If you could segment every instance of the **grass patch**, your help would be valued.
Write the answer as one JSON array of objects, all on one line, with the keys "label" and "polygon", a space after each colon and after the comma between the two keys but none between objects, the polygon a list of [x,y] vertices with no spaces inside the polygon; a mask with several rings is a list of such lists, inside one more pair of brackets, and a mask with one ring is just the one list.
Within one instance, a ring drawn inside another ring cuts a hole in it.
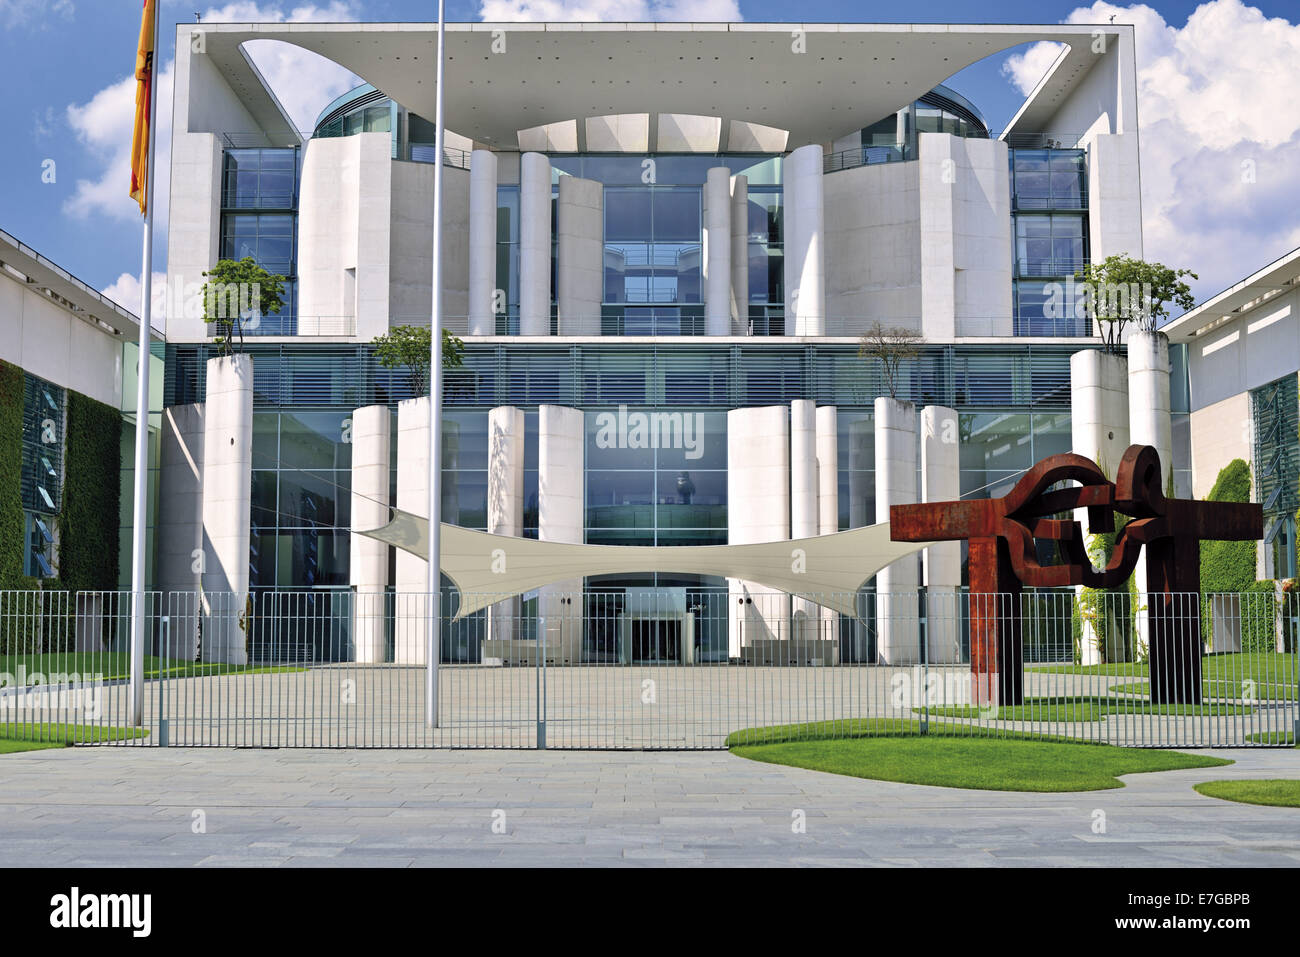
[{"label": "grass patch", "polygon": [[1295,746],[1294,736],[1291,732],[1277,731],[1270,731],[1253,734],[1248,736],[1248,740],[1254,743],[1278,746]]},{"label": "grass patch", "polygon": [[1300,807],[1300,780],[1290,779],[1246,779],[1242,780],[1220,780],[1205,782],[1194,785],[1195,791],[1209,797],[1248,804],[1283,807]]},{"label": "grass patch", "polygon": [[748,729],[729,735],[728,746],[736,755],[757,761],[877,780],[970,789],[1038,792],[1083,791],[1123,787],[1117,776],[1132,773],[1229,765],[1229,760],[1172,751],[1120,748],[1115,746],[1017,734],[975,735],[961,726],[930,724],[928,735],[919,735],[920,722],[895,719],[865,719]]},{"label": "grass patch", "polygon": [[146,729],[111,726],[50,723],[0,723],[0,753],[5,753],[86,744],[104,743],[145,737],[149,733]]},{"label": "grass patch", "polygon": [[[1245,697],[1249,691],[1256,701],[1296,700],[1298,690],[1293,686],[1278,684],[1257,684],[1252,688],[1245,687],[1245,682],[1236,679],[1229,681],[1217,680],[1203,682],[1203,695],[1207,698],[1224,698],[1237,699]],[[1110,686],[1110,692],[1150,695],[1150,682],[1139,682]]]},{"label": "grass patch", "polygon": [[[1250,706],[1218,703],[1156,705],[1146,701],[1116,697],[1099,698],[1094,696],[1049,696],[1026,699],[1023,705],[999,707],[990,719],[1001,721],[1079,722],[1099,721],[1110,715],[1156,715],[1213,716],[1246,715],[1254,711]],[[933,707],[926,709],[929,714],[942,717],[978,718],[985,714],[977,704]]]},{"label": "grass patch", "polygon": [[[1288,653],[1265,652],[1203,654],[1202,659],[1203,678],[1208,681],[1220,681],[1237,684],[1244,680],[1254,680],[1258,686],[1277,685],[1296,687],[1296,655]],[[1126,662],[1086,666],[1076,665],[1029,665],[1025,669],[1039,672],[1114,677],[1150,677],[1147,663]]]},{"label": "grass patch", "polygon": [[[103,680],[124,680],[130,677],[130,654],[123,652],[68,652],[64,653],[0,655],[0,671],[17,677],[21,671],[28,675],[39,673],[48,677],[74,674],[83,675],[102,675]],[[306,671],[300,666],[237,665],[220,663],[197,663],[145,656],[145,679],[157,679],[163,677],[194,677],[211,675],[288,673]]]}]

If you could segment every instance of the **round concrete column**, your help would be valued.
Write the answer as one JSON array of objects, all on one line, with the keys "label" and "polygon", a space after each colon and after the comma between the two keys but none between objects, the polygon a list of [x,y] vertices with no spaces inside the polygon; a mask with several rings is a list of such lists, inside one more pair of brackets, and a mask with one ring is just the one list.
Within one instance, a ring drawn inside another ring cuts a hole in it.
[{"label": "round concrete column", "polygon": [[[917,413],[913,403],[881,395],[874,402],[874,442],[876,501],[876,523],[888,522],[890,506],[916,503],[917,461]],[[912,664],[920,661],[917,594],[919,584],[916,558],[911,556],[896,562],[877,573],[877,655],[880,663],[889,665]]]},{"label": "round concrete column", "polygon": [[1129,335],[1128,344],[1129,443],[1153,446],[1159,454],[1161,467],[1161,489],[1167,494],[1172,494],[1171,481],[1173,463],[1169,347],[1168,337],[1164,333],[1140,331]]},{"label": "round concrete column", "polygon": [[496,316],[493,308],[496,285],[497,243],[497,156],[488,150],[473,150],[470,163],[468,331],[470,335],[494,335],[496,330]]},{"label": "round concrete column", "polygon": [[[1090,348],[1071,355],[1071,411],[1072,451],[1096,462],[1110,479],[1115,479],[1119,462],[1130,441],[1128,364],[1125,357]],[[1085,620],[1080,641],[1081,664],[1088,665],[1127,658],[1123,644],[1112,639],[1112,645],[1104,649],[1099,645],[1099,636],[1092,624]],[[1087,525],[1087,509],[1076,509],[1074,519],[1085,532],[1085,542],[1091,552],[1097,541]]]},{"label": "round concrete column", "polygon": [[794,266],[789,276],[793,283],[789,298],[793,316],[787,314],[786,331],[799,336],[825,336],[825,260],[824,239],[823,150],[819,144],[812,144],[793,151],[787,161],[787,186],[794,186],[793,198],[786,206],[787,224],[793,209],[793,231],[786,231],[786,254]]},{"label": "round concrete column", "polygon": [[359,534],[357,530],[372,530],[387,523],[390,481],[391,413],[386,405],[372,405],[355,410],[352,415],[351,440],[352,451],[351,490],[350,582],[354,589],[354,638],[355,660],[360,663],[383,663],[386,659],[385,614],[385,592],[387,588],[390,546]]},{"label": "round concrete column", "polygon": [[706,334],[710,336],[725,336],[730,333],[731,319],[731,253],[732,249],[730,171],[727,167],[716,167],[708,170],[704,191],[705,219],[704,240],[706,252],[705,271],[705,298]]},{"label": "round concrete column", "polygon": [[[492,534],[520,537],[522,533],[524,485],[523,476],[525,434],[525,416],[523,410],[507,406],[490,409],[488,416],[488,460],[487,531]],[[483,652],[483,663],[501,664],[505,660],[524,662],[527,653],[518,646],[516,628],[521,612],[519,597],[511,597],[490,606],[488,617],[488,633]]]},{"label": "round concrete column", "polygon": [[748,247],[748,176],[738,175],[732,178],[731,202],[731,335],[747,335],[749,318],[748,308],[749,292]]},{"label": "round concrete column", "polygon": [[[803,399],[792,401],[790,411],[790,539],[810,538],[819,534],[816,413],[815,401]],[[819,606],[811,600],[795,598],[792,604],[791,638],[809,641],[818,639]]]},{"label": "round concrete column", "polygon": [[[952,663],[961,661],[959,590],[961,581],[960,543],[954,541],[931,544],[923,551],[927,604],[927,660],[931,663]],[[927,406],[921,410],[921,495],[924,502],[954,501],[960,498],[960,467],[958,418],[956,410],[947,407]]]},{"label": "round concrete column", "polygon": [[538,153],[525,153],[521,156],[520,193],[520,335],[543,336],[550,334],[551,292],[551,215],[552,199],[551,166],[546,156]]},{"label": "round concrete column", "polygon": [[818,534],[825,535],[839,531],[838,484],[838,446],[837,409],[833,406],[823,406],[816,409],[816,450],[818,474]]},{"label": "round concrete column", "polygon": [[[538,540],[579,544],[584,541],[584,417],[581,410],[551,405],[538,405]],[[539,627],[546,628],[547,659],[563,664],[577,664],[581,659],[583,625],[582,578],[576,578],[543,586],[539,591]]]}]

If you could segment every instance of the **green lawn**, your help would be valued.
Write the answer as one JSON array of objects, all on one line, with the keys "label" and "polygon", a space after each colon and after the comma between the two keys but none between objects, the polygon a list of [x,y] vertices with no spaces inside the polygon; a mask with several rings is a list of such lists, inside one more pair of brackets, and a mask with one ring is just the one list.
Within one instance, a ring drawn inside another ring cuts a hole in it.
[{"label": "green lawn", "polygon": [[76,744],[98,743],[144,737],[149,733],[144,729],[94,725],[79,725],[40,723],[0,723],[0,754],[48,748],[64,747]]},{"label": "green lawn", "polygon": [[1252,742],[1262,744],[1283,746],[1295,744],[1292,732],[1272,731],[1253,734],[1247,737]]},{"label": "green lawn", "polygon": [[[1224,681],[1236,684],[1248,679],[1256,682],[1257,686],[1278,685],[1296,687],[1296,655],[1289,653],[1266,652],[1203,654],[1202,661],[1203,677],[1209,681]],[[1073,665],[1030,665],[1025,669],[1039,672],[1120,677],[1149,677],[1149,669],[1146,663],[1127,662],[1087,666]]]},{"label": "green lawn", "polygon": [[[1228,760],[1174,751],[1118,748],[1113,746],[1011,734],[975,736],[956,726],[930,725],[930,734],[918,735],[919,721],[866,720],[748,729],[729,736],[728,744],[734,754],[758,761],[872,779],[969,789],[1041,792],[1096,790],[1123,787],[1117,775],[1187,768],[1216,767],[1233,763]],[[739,744],[739,740],[771,742]],[[831,734],[858,736],[827,738]]]},{"label": "green lawn", "polygon": [[[1094,696],[1079,695],[1026,698],[1024,705],[999,707],[992,720],[1011,721],[1072,722],[1097,721],[1114,714],[1153,715],[1227,716],[1251,714],[1250,706],[1225,704],[1214,702],[1198,705],[1182,704],[1154,705],[1144,700],[1116,697],[1099,698]],[[984,715],[983,709],[975,705],[928,707],[928,714],[944,717],[978,718]],[[920,709],[913,708],[913,712],[920,713]]]},{"label": "green lawn", "polygon": [[[17,676],[21,667],[28,676],[35,672],[45,675],[102,675],[104,680],[124,680],[130,675],[130,655],[124,652],[68,652],[64,653],[0,655],[0,671]],[[299,666],[257,666],[177,661],[151,656],[145,656],[145,677],[152,680],[161,677],[192,677],[205,675],[286,673],[306,670]]]},{"label": "green lawn", "polygon": [[1300,807],[1300,779],[1246,779],[1242,780],[1216,780],[1193,785],[1196,791],[1206,796],[1235,802],[1278,807]]},{"label": "green lawn", "polygon": [[[1294,685],[1256,683],[1253,688],[1249,687],[1240,679],[1220,680],[1208,680],[1203,683],[1203,695],[1207,698],[1227,698],[1238,699],[1251,695],[1255,701],[1287,700],[1296,700],[1297,690]],[[1150,695],[1150,682],[1138,682],[1110,686],[1110,692]]]}]

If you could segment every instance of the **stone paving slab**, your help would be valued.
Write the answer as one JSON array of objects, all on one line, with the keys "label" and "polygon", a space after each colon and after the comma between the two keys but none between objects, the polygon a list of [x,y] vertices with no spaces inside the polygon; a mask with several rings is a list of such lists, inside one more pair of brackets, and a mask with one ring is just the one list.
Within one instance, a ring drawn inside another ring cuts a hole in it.
[{"label": "stone paving slab", "polygon": [[[756,763],[722,752],[298,751],[74,748],[13,754],[0,759],[0,866],[835,866],[1297,866],[1300,862],[1300,810],[1231,804],[1204,797],[1191,790],[1196,781],[1236,777],[1300,777],[1300,761],[1295,750],[1214,751],[1237,761],[1234,766],[1126,776],[1123,789],[1055,794],[971,791],[871,781]],[[1092,833],[1093,811],[1106,811],[1106,833]],[[191,832],[195,809],[206,812],[206,833]],[[807,830],[791,831],[797,810]]]}]

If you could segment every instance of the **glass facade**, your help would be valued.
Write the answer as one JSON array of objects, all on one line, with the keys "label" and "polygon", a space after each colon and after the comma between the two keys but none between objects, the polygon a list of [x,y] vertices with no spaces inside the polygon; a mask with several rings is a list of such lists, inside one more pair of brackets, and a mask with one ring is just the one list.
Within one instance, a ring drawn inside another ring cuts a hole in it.
[{"label": "glass facade", "polygon": [[24,513],[24,551],[23,574],[36,578],[49,578],[55,575],[55,518],[62,505],[63,470],[66,412],[66,390],[38,377],[24,372],[23,424],[21,450],[21,502]]},{"label": "glass facade", "polygon": [[245,323],[242,330],[246,336],[279,336],[296,334],[296,286],[297,210],[300,154],[297,148],[229,149],[225,151],[223,173],[220,254],[223,259],[251,258],[270,273],[286,277],[284,305],[279,313],[260,315],[255,324]]},{"label": "glass facade", "polygon": [[1254,439],[1253,470],[1254,500],[1262,503],[1264,515],[1264,548],[1266,568],[1265,578],[1291,578],[1297,575],[1297,510],[1300,506],[1300,440],[1297,429],[1300,413],[1296,375],[1289,375],[1249,392]]},{"label": "glass facade", "polygon": [[1074,293],[1073,277],[1089,263],[1085,152],[1079,149],[1009,149],[1013,247],[1013,334],[1020,336],[1089,336],[1091,324]]}]

